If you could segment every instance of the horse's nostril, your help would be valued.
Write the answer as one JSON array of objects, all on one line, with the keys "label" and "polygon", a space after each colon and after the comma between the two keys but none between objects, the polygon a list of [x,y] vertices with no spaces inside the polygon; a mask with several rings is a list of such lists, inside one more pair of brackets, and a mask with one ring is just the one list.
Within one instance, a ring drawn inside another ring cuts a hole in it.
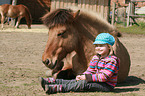
[{"label": "horse's nostril", "polygon": [[49,63],[49,59],[44,60],[46,61],[42,61],[43,63],[48,65]]},{"label": "horse's nostril", "polygon": [[42,60],[42,61],[45,65],[45,61]]},{"label": "horse's nostril", "polygon": [[49,64],[49,59],[46,59],[45,64],[49,65],[47,64]]}]

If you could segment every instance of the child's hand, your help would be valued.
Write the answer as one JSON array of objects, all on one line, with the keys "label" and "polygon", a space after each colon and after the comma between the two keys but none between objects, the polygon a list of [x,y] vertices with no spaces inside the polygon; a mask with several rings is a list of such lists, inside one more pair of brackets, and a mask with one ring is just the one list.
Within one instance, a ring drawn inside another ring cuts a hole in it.
[{"label": "child's hand", "polygon": [[80,80],[80,75],[77,75],[76,78],[77,81]]},{"label": "child's hand", "polygon": [[79,80],[86,80],[86,79],[85,75],[77,75],[76,78],[77,82]]}]

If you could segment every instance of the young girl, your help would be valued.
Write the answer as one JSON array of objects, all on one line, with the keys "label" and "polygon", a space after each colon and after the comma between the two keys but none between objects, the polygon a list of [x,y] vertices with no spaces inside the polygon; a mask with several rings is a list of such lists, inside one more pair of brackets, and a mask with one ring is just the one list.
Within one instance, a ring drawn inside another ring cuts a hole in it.
[{"label": "young girl", "polygon": [[72,91],[76,92],[87,91],[91,92],[96,91],[105,91],[103,92],[113,91],[113,90],[117,83],[117,75],[119,68],[120,61],[119,60],[113,53],[112,45],[113,46],[115,42],[115,41],[114,37],[108,33],[100,33],[96,38],[94,43],[93,43],[95,46],[96,56],[95,54],[90,62],[89,66],[85,72],[81,75],[76,76],[76,79],[72,80],[55,79],[51,78],[44,78],[40,77],[39,79],[41,83],[42,88],[46,91],[47,94],[50,94],[58,92],[68,92]]}]

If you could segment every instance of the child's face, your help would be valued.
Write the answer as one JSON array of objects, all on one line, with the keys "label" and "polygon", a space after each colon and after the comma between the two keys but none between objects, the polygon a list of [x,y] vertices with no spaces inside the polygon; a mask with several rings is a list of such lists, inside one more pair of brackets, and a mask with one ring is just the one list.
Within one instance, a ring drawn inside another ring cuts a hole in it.
[{"label": "child's face", "polygon": [[96,44],[95,46],[95,50],[98,55],[99,53],[102,57],[106,57],[109,53],[109,51],[110,47],[106,44]]}]

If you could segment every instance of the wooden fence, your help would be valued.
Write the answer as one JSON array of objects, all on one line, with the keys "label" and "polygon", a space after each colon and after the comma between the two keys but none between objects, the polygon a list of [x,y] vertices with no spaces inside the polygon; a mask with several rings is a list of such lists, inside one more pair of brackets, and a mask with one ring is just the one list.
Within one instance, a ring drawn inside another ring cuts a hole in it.
[{"label": "wooden fence", "polygon": [[112,0],[51,0],[51,11],[56,9],[59,8],[65,8],[69,6],[77,6],[81,8],[83,8],[97,12],[104,18],[108,21],[109,20],[110,6],[110,1]]},{"label": "wooden fence", "polygon": [[129,25],[132,24],[130,25],[135,24],[139,26],[139,24],[137,24],[137,21],[136,23],[135,18],[145,18],[145,16],[143,15],[136,15],[135,12],[135,7],[134,3],[137,2],[145,2],[145,0],[131,0],[129,3],[128,11],[127,22],[127,27],[131,26]]}]

